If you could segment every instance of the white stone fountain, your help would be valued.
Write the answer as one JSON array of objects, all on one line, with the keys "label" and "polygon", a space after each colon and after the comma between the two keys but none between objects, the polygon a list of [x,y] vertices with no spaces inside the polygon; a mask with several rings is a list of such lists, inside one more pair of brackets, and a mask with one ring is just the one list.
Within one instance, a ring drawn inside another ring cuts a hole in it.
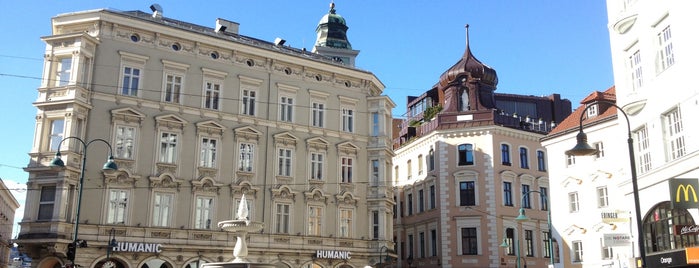
[{"label": "white stone fountain", "polygon": [[261,231],[263,227],[262,222],[253,222],[248,219],[248,206],[245,196],[243,195],[239,204],[237,214],[237,218],[233,220],[222,221],[218,223],[218,226],[225,231],[234,233],[236,236],[236,243],[233,250],[234,259],[232,262],[212,263],[206,263],[201,266],[201,268],[271,268],[275,267],[274,265],[253,263],[247,260],[248,253],[246,241],[247,234]]}]

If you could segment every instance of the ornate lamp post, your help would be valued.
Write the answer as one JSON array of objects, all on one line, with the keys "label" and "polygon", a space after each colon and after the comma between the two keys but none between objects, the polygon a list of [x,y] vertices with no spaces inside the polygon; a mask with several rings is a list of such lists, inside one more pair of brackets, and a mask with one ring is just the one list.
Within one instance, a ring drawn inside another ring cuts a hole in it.
[{"label": "ornate lamp post", "polygon": [[[597,103],[604,103],[614,107],[623,115],[626,120],[628,136],[627,141],[628,145],[629,157],[631,172],[631,179],[633,190],[637,229],[637,239],[640,255],[640,263],[639,267],[646,267],[646,251],[643,236],[643,225],[640,204],[634,151],[632,134],[630,126],[630,121],[627,114],[618,106],[615,103],[608,101],[601,100]],[[576,137],[577,143],[573,148],[565,152],[566,155],[578,156],[591,155],[595,154],[599,151],[587,143],[587,136],[583,131],[583,115],[585,115],[588,108],[593,106],[589,105],[581,112],[579,124],[579,132]]]},{"label": "ornate lamp post", "polygon": [[117,166],[113,159],[112,150],[110,143],[102,139],[94,139],[86,142],[79,138],[71,136],[63,139],[59,142],[57,151],[53,160],[51,161],[50,166],[55,167],[65,167],[65,164],[61,158],[60,148],[62,143],[66,140],[71,139],[77,140],[82,146],[81,150],[82,158],[80,166],[81,168],[78,184],[78,192],[75,221],[73,233],[73,241],[68,246],[67,256],[73,265],[75,264],[75,259],[76,249],[79,247],[83,247],[87,246],[85,242],[78,240],[78,233],[80,218],[80,211],[82,198],[84,177],[85,173],[85,165],[87,158],[87,149],[90,144],[97,141],[106,144],[109,149],[109,153],[107,161],[103,166],[103,170],[117,170]]},{"label": "ornate lamp post", "polygon": [[[547,239],[549,252],[548,251],[550,265],[554,264],[553,250],[552,235],[552,228],[551,217],[550,204],[547,195],[539,191],[531,190],[532,191],[525,192],[522,197],[522,201],[520,204],[524,204],[524,198],[526,197],[531,193],[538,193],[546,205],[547,211],[547,215],[548,235]],[[514,220],[521,222],[528,221],[529,219],[525,214],[525,210],[522,206],[519,211],[519,216]],[[519,254],[519,249],[518,252]]]}]

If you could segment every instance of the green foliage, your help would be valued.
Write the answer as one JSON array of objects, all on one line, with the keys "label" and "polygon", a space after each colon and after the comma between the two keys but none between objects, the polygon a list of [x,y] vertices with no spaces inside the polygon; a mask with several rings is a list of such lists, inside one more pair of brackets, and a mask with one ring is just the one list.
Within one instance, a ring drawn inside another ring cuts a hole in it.
[{"label": "green foliage", "polygon": [[424,121],[428,121],[435,117],[442,109],[443,109],[441,105],[437,105],[427,108],[424,112],[423,117]]}]

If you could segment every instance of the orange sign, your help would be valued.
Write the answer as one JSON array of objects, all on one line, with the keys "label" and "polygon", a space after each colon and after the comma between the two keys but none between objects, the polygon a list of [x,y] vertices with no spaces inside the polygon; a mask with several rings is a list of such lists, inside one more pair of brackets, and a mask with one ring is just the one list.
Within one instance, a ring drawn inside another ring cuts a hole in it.
[{"label": "orange sign", "polygon": [[686,248],[686,254],[687,264],[699,264],[699,247],[693,247],[689,248]]}]

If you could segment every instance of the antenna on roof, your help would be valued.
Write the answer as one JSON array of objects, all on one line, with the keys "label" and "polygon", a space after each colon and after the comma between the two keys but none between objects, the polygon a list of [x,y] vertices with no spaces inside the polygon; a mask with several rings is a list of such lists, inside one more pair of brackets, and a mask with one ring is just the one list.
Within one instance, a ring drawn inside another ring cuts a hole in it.
[{"label": "antenna on roof", "polygon": [[153,12],[152,17],[155,18],[162,18],[163,10],[161,6],[159,4],[155,3],[150,6],[150,8]]}]

